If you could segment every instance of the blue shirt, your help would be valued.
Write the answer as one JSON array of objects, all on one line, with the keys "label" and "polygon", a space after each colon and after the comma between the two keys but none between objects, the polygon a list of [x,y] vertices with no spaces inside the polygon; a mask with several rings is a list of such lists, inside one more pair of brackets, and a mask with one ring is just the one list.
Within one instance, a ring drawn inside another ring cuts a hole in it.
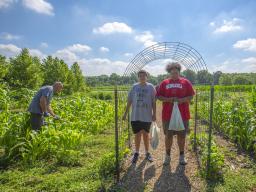
[{"label": "blue shirt", "polygon": [[43,96],[45,96],[47,101],[47,105],[49,105],[51,101],[53,94],[53,86],[43,86],[36,94],[33,98],[28,109],[29,112],[37,114],[42,114],[42,111],[40,105],[40,98]]}]

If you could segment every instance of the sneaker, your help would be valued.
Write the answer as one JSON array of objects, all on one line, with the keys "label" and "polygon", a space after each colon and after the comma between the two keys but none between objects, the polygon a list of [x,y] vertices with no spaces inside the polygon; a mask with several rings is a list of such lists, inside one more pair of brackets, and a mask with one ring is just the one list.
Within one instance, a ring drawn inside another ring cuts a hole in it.
[{"label": "sneaker", "polygon": [[146,158],[149,162],[153,162],[153,159],[150,153],[148,153],[150,152],[146,153]]},{"label": "sneaker", "polygon": [[186,165],[187,163],[186,159],[184,155],[185,154],[181,155],[180,154],[179,161],[180,165]]},{"label": "sneaker", "polygon": [[132,158],[132,163],[136,164],[138,160],[139,154],[140,153],[135,152]]},{"label": "sneaker", "polygon": [[171,157],[167,155],[166,154],[164,160],[163,165],[168,166],[166,165],[170,165],[171,159]]}]

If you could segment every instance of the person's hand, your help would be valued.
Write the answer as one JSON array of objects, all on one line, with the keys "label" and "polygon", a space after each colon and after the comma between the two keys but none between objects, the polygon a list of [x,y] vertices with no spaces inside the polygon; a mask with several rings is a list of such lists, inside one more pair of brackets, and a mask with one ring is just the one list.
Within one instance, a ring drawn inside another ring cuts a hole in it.
[{"label": "person's hand", "polygon": [[179,99],[175,97],[173,99],[173,103],[176,102],[180,103],[179,102]]},{"label": "person's hand", "polygon": [[47,126],[48,124],[44,119],[42,125],[43,126]]},{"label": "person's hand", "polygon": [[127,120],[126,119],[127,114],[125,112],[122,118],[123,121]]},{"label": "person's hand", "polygon": [[172,103],[173,101],[173,97],[169,97],[171,98],[168,98],[168,101]]},{"label": "person's hand", "polygon": [[178,103],[181,104],[179,103],[183,103],[183,99],[181,98],[182,99],[178,99]]},{"label": "person's hand", "polygon": [[180,99],[178,99],[178,103],[182,103],[186,102],[186,99],[182,98]]},{"label": "person's hand", "polygon": [[60,117],[58,115],[54,115],[54,120],[60,120]]},{"label": "person's hand", "polygon": [[153,114],[152,119],[152,121],[156,121],[156,114]]},{"label": "person's hand", "polygon": [[44,112],[43,115],[45,117],[49,117],[51,115],[47,112]]}]

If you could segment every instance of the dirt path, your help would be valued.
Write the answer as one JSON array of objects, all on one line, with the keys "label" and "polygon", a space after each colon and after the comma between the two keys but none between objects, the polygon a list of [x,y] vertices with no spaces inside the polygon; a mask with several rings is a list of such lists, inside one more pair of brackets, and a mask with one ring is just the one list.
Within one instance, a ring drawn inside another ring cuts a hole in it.
[{"label": "dirt path", "polygon": [[[140,159],[136,165],[131,165],[131,155],[126,159],[123,166],[123,171],[121,174],[121,185],[124,191],[135,192],[145,191],[164,192],[176,192],[199,191],[204,191],[204,182],[200,178],[196,176],[198,172],[198,166],[196,158],[194,154],[188,148],[188,144],[186,144],[185,154],[188,161],[188,164],[185,166],[181,166],[178,164],[179,152],[176,137],[174,139],[174,144],[172,148],[171,157],[172,157],[170,166],[163,166],[163,160],[165,151],[164,142],[164,137],[162,129],[162,125],[161,121],[158,121],[158,125],[161,131],[160,144],[156,151],[151,151],[154,159],[154,162],[151,163],[144,160],[144,142],[141,143],[140,155]],[[157,119],[161,120],[161,108],[159,105],[157,108]]]}]

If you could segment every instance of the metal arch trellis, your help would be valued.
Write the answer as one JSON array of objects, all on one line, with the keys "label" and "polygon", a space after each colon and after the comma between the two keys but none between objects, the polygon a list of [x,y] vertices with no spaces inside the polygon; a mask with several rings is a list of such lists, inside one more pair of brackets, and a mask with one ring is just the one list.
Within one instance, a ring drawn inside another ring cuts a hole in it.
[{"label": "metal arch trellis", "polygon": [[[191,70],[197,73],[200,71],[204,70],[208,71],[207,67],[203,58],[199,53],[199,52],[189,45],[179,42],[163,42],[152,45],[146,48],[135,56],[130,62],[126,68],[122,78],[133,76],[140,70],[148,64],[153,61],[163,59],[170,59],[178,62],[182,65],[187,69]],[[121,116],[123,111],[127,96],[127,91],[123,90],[119,91],[116,85],[115,92],[115,128],[116,132],[115,136],[116,156],[116,164],[117,182],[119,182],[120,176],[119,168],[120,166],[119,159],[120,161],[120,151],[123,151],[127,144],[123,139],[128,139],[129,143],[129,147],[131,146],[130,141],[130,126],[129,117],[127,122],[122,121]],[[211,124],[212,112],[210,112],[209,119],[206,119],[210,122],[207,126],[205,125],[197,125],[199,124],[197,111],[199,110],[200,106],[198,101],[204,97],[209,99],[208,110],[210,111],[212,107],[213,96],[213,92],[206,92],[201,95],[196,93],[195,104],[194,131],[194,150],[198,149],[197,148],[196,143],[197,137],[197,133],[203,132],[208,133],[208,154],[207,169],[209,169],[210,160],[211,140]],[[124,136],[127,132],[128,137]]]},{"label": "metal arch trellis", "polygon": [[193,70],[193,71],[197,72],[201,70],[207,70],[207,67],[204,61],[204,60],[197,50],[196,50],[192,47],[191,46],[184,43],[176,42],[161,42],[163,43],[158,43],[146,48],[135,56],[131,61],[127,67],[123,75],[125,77],[135,73],[149,63],[155,60],[164,59],[171,59],[180,63],[187,69]]}]

